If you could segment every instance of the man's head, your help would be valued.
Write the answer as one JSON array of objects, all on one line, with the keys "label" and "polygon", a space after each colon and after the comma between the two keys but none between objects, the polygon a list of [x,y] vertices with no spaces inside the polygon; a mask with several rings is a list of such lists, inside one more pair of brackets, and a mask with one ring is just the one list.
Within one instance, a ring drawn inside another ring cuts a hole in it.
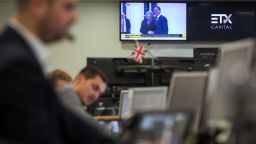
[{"label": "man's head", "polygon": [[105,76],[104,73],[95,67],[91,66],[88,66],[83,69],[82,69],[78,75],[75,79],[72,86],[73,91],[79,95],[81,99],[85,104],[87,106],[88,106],[98,99],[105,91],[107,87],[107,81]]},{"label": "man's head", "polygon": [[58,69],[51,71],[49,74],[49,75],[53,83],[54,87],[59,88],[64,88],[66,84],[71,83],[72,81],[72,79],[70,75],[64,71],[60,69]]},{"label": "man's head", "polygon": [[76,21],[78,17],[76,12],[76,8],[78,1],[79,0],[17,0],[17,12],[16,16],[18,20],[19,21],[26,27],[32,31],[35,34],[43,41],[47,43],[55,41],[68,36],[69,35],[68,30],[71,25]]},{"label": "man's head", "polygon": [[161,8],[159,6],[155,6],[154,8],[154,12],[155,16],[158,16],[161,12]]}]

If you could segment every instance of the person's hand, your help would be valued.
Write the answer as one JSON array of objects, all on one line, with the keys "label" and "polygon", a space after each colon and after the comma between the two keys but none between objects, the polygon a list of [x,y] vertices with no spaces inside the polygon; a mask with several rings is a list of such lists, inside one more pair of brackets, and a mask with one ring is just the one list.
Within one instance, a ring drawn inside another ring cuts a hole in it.
[{"label": "person's hand", "polygon": [[154,34],[154,31],[148,31],[148,34]]}]

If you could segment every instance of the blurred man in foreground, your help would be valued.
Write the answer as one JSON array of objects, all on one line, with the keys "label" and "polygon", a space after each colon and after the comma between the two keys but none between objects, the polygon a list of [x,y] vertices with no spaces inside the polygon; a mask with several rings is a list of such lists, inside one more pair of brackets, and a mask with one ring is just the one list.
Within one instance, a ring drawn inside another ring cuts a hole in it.
[{"label": "blurred man in foreground", "polygon": [[67,110],[60,104],[50,83],[46,78],[45,70],[47,59],[47,49],[44,44],[56,41],[68,36],[68,29],[77,19],[76,7],[78,2],[77,0],[17,0],[17,6],[16,13],[4,30],[0,35],[0,87],[1,91],[0,102],[0,139],[16,143],[59,144],[68,143],[72,144],[85,143],[91,144],[102,143],[110,143],[114,142],[99,130],[89,123],[84,122],[71,112]]}]

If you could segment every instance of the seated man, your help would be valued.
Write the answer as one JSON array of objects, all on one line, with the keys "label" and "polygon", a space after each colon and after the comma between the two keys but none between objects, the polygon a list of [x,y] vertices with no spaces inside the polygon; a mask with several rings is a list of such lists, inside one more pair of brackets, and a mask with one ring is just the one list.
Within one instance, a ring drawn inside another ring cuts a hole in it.
[{"label": "seated man", "polygon": [[59,97],[63,104],[76,113],[82,117],[88,119],[92,119],[92,118],[89,114],[85,112],[86,107],[88,106],[98,99],[102,93],[104,93],[107,87],[107,83],[105,75],[98,69],[94,67],[90,66],[86,66],[88,67],[83,68],[72,83],[71,83],[69,87],[65,88],[58,88],[57,90],[59,94]]},{"label": "seated man", "polygon": [[64,88],[68,86],[72,81],[72,79],[70,75],[64,71],[60,69],[56,69],[52,71],[49,74],[50,77],[52,81],[54,87],[57,88]]}]

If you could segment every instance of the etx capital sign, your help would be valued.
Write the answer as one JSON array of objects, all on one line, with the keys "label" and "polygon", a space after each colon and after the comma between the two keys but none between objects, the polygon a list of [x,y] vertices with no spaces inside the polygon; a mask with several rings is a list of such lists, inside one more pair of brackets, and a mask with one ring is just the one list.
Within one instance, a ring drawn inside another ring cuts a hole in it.
[{"label": "etx capital sign", "polygon": [[211,14],[211,29],[220,30],[228,30],[232,29],[232,19],[231,21],[232,14],[226,15],[228,14]]}]

